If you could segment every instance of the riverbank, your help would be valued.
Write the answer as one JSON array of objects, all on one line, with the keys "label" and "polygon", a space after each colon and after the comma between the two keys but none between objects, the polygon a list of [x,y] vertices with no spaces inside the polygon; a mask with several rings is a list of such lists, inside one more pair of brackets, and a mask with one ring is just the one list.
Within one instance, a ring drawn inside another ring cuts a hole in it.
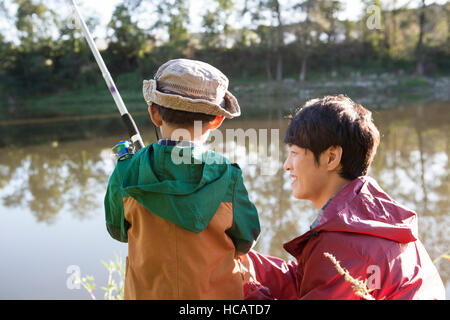
[{"label": "riverbank", "polygon": [[[250,116],[263,112],[275,109],[280,110],[288,110],[300,105],[309,99],[331,94],[346,94],[358,102],[372,109],[389,108],[401,103],[427,101],[450,101],[450,76],[444,76],[433,78],[397,73],[363,74],[356,72],[345,75],[339,75],[335,73],[313,75],[310,80],[301,82],[293,78],[287,78],[281,81],[270,81],[258,79],[230,79],[230,90],[238,99]],[[94,85],[84,86],[76,90],[66,90],[56,93],[7,101],[0,106],[5,121],[9,120],[64,117],[91,116],[111,114],[116,111],[113,99],[104,83],[100,81]],[[130,113],[145,112],[146,107],[141,88],[142,78],[138,72],[120,75],[116,80],[117,86]],[[283,97],[283,104],[279,105],[279,97]]]},{"label": "riverbank", "polygon": [[294,79],[285,79],[281,82],[271,82],[245,83],[242,85],[236,85],[233,92],[238,96],[242,95],[246,99],[252,99],[260,97],[284,97],[288,96],[293,98],[300,103],[310,99],[327,95],[344,94],[350,97],[356,101],[372,109],[383,109],[395,107],[399,103],[406,104],[410,102],[433,101],[450,101],[450,77],[439,77],[433,78],[414,75],[394,74],[387,73],[363,75],[359,73],[353,73],[344,77],[331,74],[329,76],[323,75],[316,78],[312,81],[299,82]]}]

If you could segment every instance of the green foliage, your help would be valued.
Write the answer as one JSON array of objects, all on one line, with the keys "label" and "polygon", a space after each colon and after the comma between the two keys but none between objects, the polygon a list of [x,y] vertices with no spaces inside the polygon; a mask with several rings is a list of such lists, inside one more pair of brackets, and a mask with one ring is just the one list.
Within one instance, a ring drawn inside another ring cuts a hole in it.
[{"label": "green foliage", "polygon": [[105,57],[109,59],[110,65],[115,67],[111,70],[119,73],[124,72],[128,72],[134,70],[138,67],[138,59],[143,56],[146,44],[152,41],[151,36],[146,36],[144,30],[138,27],[137,23],[132,20],[132,13],[129,6],[125,4],[120,4],[116,7],[108,26],[112,30],[112,34],[109,38],[109,45]]},{"label": "green foliage", "polygon": [[41,1],[35,2],[31,0],[16,0],[15,2],[18,6],[16,17],[16,27],[19,32],[21,40],[24,46],[32,46],[35,42],[44,41],[50,37],[48,33],[48,20],[54,17],[55,13],[48,9]]},{"label": "green foliage", "polygon": [[[118,84],[119,89],[130,90],[132,99],[138,99],[141,81],[152,77],[160,65],[170,59],[184,57],[203,60],[217,67],[230,77],[248,81],[252,79],[282,79],[287,77],[312,81],[319,74],[337,73],[342,76],[356,72],[377,74],[401,70],[409,75],[416,71],[416,51],[420,30],[423,31],[420,49],[421,65],[426,75],[447,75],[450,71],[450,47],[448,23],[450,2],[442,5],[432,4],[425,7],[425,25],[421,30],[419,22],[419,10],[377,0],[364,0],[364,9],[375,4],[381,8],[381,28],[372,30],[367,27],[368,12],[364,11],[359,20],[353,21],[338,19],[344,1],[306,0],[291,2],[268,0],[245,0],[243,12],[237,12],[234,0],[214,0],[202,17],[203,33],[194,35],[189,31],[189,0],[152,1],[148,0],[128,0],[117,4],[107,28],[107,48],[101,51],[106,64],[115,79],[126,79]],[[69,23],[70,17],[59,16],[51,6],[60,2],[37,0],[11,0],[18,8],[13,15],[1,5],[0,13],[16,31],[18,43],[10,42],[0,32],[0,82],[1,92],[0,112],[7,116],[20,117],[35,115],[60,115],[67,111],[56,102],[62,95],[86,104],[101,99],[95,111],[103,112],[112,101],[105,89],[100,72],[78,27]],[[242,18],[251,17],[252,24],[239,30],[230,24],[232,14]],[[98,24],[98,18],[87,16],[86,21],[92,32]],[[30,109],[27,102],[37,100],[43,103]],[[398,86],[420,86],[425,84],[410,82]],[[298,16],[298,20],[286,22],[288,16]],[[44,97],[49,94],[55,95],[54,102]],[[66,90],[75,92],[65,95]]]},{"label": "green foliage", "polygon": [[228,22],[233,10],[234,6],[234,0],[215,0],[216,7],[212,10],[208,10],[203,17],[203,23],[204,31],[201,38],[201,43],[202,47],[206,49],[213,48],[222,47],[226,47],[226,38],[228,38],[231,32],[231,27]]},{"label": "green foliage", "polygon": [[[109,263],[102,261],[102,263],[108,271],[108,281],[106,285],[101,287],[104,292],[104,300],[124,300],[124,291],[125,269],[124,264],[122,258],[116,255],[114,261],[110,259]],[[87,276],[78,278],[79,282],[88,293],[93,300],[96,300],[96,297],[94,293],[94,289],[96,288],[95,280],[94,276]]]},{"label": "green foliage", "polygon": [[162,52],[168,54],[171,58],[183,52],[189,41],[189,34],[187,29],[187,25],[189,20],[189,3],[185,0],[171,0],[169,1],[163,1],[158,4],[157,9],[158,19],[155,24],[155,27],[162,27],[166,30],[168,37],[168,41],[162,45]]}]

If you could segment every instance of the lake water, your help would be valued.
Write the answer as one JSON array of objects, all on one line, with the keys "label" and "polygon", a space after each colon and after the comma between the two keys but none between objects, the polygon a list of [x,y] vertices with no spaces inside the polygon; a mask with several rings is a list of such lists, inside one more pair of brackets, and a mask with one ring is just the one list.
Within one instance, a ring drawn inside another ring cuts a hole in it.
[{"label": "lake water", "polygon": [[[2,259],[0,266],[0,299],[91,299],[84,289],[68,289],[68,283],[73,265],[79,268],[82,275],[94,275],[97,287],[94,292],[98,299],[104,296],[100,287],[106,285],[108,273],[102,262],[114,259],[115,254],[124,258],[127,254],[127,245],[111,239],[105,228],[103,206],[103,199],[107,182],[115,164],[111,154],[111,146],[126,137],[120,123],[107,120],[79,120],[70,122],[5,126],[1,128],[4,139],[0,154],[0,251]],[[448,102],[430,102],[426,103],[402,105],[386,110],[373,110],[375,121],[382,135],[381,143],[369,174],[395,199],[418,213],[420,237],[432,259],[449,252],[449,229],[450,225],[449,202],[450,106]],[[250,195],[260,213],[262,232],[256,250],[289,259],[281,244],[307,231],[317,212],[308,202],[294,199],[290,194],[290,180],[281,167],[287,155],[282,139],[287,125],[284,111],[268,112],[264,109],[259,116],[226,120],[220,130],[224,138],[228,129],[255,130],[258,139],[267,137],[268,154],[266,158],[261,156],[267,149],[257,149],[253,141],[240,145],[236,143],[220,144],[220,134],[214,134],[215,145],[240,164],[244,174],[244,180]],[[450,262],[441,258],[436,264],[449,294],[450,284]],[[154,139],[149,121],[140,116],[138,122],[147,145]]]}]

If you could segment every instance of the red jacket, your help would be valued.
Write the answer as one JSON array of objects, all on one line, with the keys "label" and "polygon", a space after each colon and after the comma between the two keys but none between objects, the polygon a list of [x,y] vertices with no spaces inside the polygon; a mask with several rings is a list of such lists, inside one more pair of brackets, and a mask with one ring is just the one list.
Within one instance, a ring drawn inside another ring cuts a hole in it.
[{"label": "red jacket", "polygon": [[285,244],[284,248],[297,259],[297,264],[293,261],[286,262],[281,259],[261,254],[252,250],[248,255],[250,265],[258,282],[249,282],[244,288],[248,299],[268,298],[283,299],[360,299],[354,292],[352,285],[339,274],[332,263],[323,253],[331,253],[354,278],[367,279],[367,288],[372,289],[371,295],[377,299],[445,299],[445,290],[441,279],[426,250],[418,238],[417,217],[416,213],[399,204],[389,197],[372,178],[365,176],[354,180],[344,187],[332,200],[325,209],[319,222],[313,229]]}]

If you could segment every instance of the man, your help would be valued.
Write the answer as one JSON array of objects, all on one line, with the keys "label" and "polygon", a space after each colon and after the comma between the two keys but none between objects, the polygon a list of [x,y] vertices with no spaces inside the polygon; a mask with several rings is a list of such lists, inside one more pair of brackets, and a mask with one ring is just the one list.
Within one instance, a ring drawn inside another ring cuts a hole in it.
[{"label": "man", "polygon": [[341,95],[309,100],[291,120],[284,139],[289,149],[289,154],[283,168],[289,172],[292,179],[292,193],[295,198],[309,200],[320,211],[308,232],[284,244],[284,248],[298,260],[288,262],[252,251],[241,261],[249,270],[250,279],[245,285],[246,299],[361,299],[351,282],[338,272],[336,267],[324,253],[332,254],[352,278],[366,280],[366,287],[374,299],[445,299],[445,290],[441,279],[427,252],[418,238],[417,215],[391,198],[384,192],[373,178],[366,176],[379,144],[380,135],[372,120],[371,112],[347,97]]}]

